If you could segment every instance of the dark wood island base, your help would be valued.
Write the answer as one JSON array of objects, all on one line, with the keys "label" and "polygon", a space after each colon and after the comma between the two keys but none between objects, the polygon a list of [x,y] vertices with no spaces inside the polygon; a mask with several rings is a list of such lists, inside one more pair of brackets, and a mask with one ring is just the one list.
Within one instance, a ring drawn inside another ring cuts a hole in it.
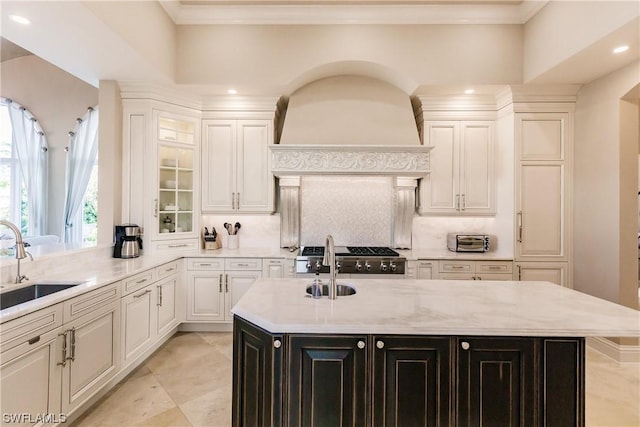
[{"label": "dark wood island base", "polygon": [[235,315],[234,321],[233,376],[233,427],[348,427],[482,426],[487,427],[584,427],[584,390],[585,364],[584,338],[402,335],[336,335],[288,333],[272,334]]}]

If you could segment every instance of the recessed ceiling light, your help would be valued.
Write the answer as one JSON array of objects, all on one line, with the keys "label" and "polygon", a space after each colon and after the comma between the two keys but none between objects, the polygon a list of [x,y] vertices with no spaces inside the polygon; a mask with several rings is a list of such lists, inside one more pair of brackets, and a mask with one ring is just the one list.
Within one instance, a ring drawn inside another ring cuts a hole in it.
[{"label": "recessed ceiling light", "polygon": [[28,19],[22,16],[18,15],[9,15],[9,18],[15,22],[23,25],[27,25],[31,23],[32,22]]},{"label": "recessed ceiling light", "polygon": [[474,94],[475,92],[475,90],[473,89],[468,89],[463,92],[466,94]]},{"label": "recessed ceiling light", "polygon": [[625,52],[626,51],[630,48],[629,47],[628,45],[624,45],[617,47],[614,50],[613,48],[613,53],[617,53],[616,54]]},{"label": "recessed ceiling light", "polygon": [[229,89],[227,92],[228,94],[233,95],[237,94],[237,90],[233,89]]}]

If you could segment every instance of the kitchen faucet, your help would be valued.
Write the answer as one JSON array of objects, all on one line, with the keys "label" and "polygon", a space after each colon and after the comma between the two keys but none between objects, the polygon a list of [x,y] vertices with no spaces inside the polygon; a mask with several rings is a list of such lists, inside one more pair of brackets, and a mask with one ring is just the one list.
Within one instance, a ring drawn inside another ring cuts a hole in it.
[{"label": "kitchen faucet", "polygon": [[331,235],[327,235],[326,238],[324,251],[324,255],[322,265],[330,267],[329,290],[329,299],[336,299],[337,297],[336,267],[335,252],[335,246],[333,238]]},{"label": "kitchen faucet", "polygon": [[25,258],[28,256],[32,261],[33,259],[31,254],[25,250],[25,243],[23,242],[22,235],[19,229],[12,223],[6,220],[0,219],[0,225],[4,225],[12,230],[16,238],[15,249],[15,256],[17,260],[17,273],[15,281],[16,285],[23,282],[21,281],[28,280],[28,277],[20,274],[20,260]]}]

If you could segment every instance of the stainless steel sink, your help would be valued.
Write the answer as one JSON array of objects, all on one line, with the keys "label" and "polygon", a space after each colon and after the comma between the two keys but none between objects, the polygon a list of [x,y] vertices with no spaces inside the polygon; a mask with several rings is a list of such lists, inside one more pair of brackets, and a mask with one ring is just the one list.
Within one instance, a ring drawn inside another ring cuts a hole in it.
[{"label": "stainless steel sink", "polygon": [[50,295],[81,284],[83,282],[70,282],[68,283],[39,283],[28,286],[10,291],[0,293],[0,311],[10,307],[37,299],[45,296]]},{"label": "stainless steel sink", "polygon": [[[337,284],[337,296],[347,296],[356,294],[356,289],[350,285],[342,284]],[[329,296],[329,288],[327,284],[323,284],[322,287],[322,296]],[[312,287],[308,286],[306,289],[306,294],[311,295],[312,293]]]}]

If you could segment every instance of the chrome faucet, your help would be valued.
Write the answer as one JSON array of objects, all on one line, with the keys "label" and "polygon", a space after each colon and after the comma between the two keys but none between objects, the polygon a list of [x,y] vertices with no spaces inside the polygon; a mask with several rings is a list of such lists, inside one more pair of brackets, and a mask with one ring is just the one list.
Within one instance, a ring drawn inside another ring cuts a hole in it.
[{"label": "chrome faucet", "polygon": [[336,267],[335,252],[335,246],[333,238],[331,235],[327,235],[326,238],[324,251],[324,255],[322,265],[330,267],[329,290],[329,299],[336,299],[337,297]]},{"label": "chrome faucet", "polygon": [[16,239],[15,248],[15,256],[17,260],[17,273],[15,281],[16,284],[23,283],[21,282],[28,279],[28,277],[20,274],[20,260],[25,258],[28,256],[32,261],[33,259],[31,254],[25,250],[25,244],[22,238],[22,235],[18,227],[9,221],[0,219],[0,225],[4,225],[12,230],[14,234]]}]

